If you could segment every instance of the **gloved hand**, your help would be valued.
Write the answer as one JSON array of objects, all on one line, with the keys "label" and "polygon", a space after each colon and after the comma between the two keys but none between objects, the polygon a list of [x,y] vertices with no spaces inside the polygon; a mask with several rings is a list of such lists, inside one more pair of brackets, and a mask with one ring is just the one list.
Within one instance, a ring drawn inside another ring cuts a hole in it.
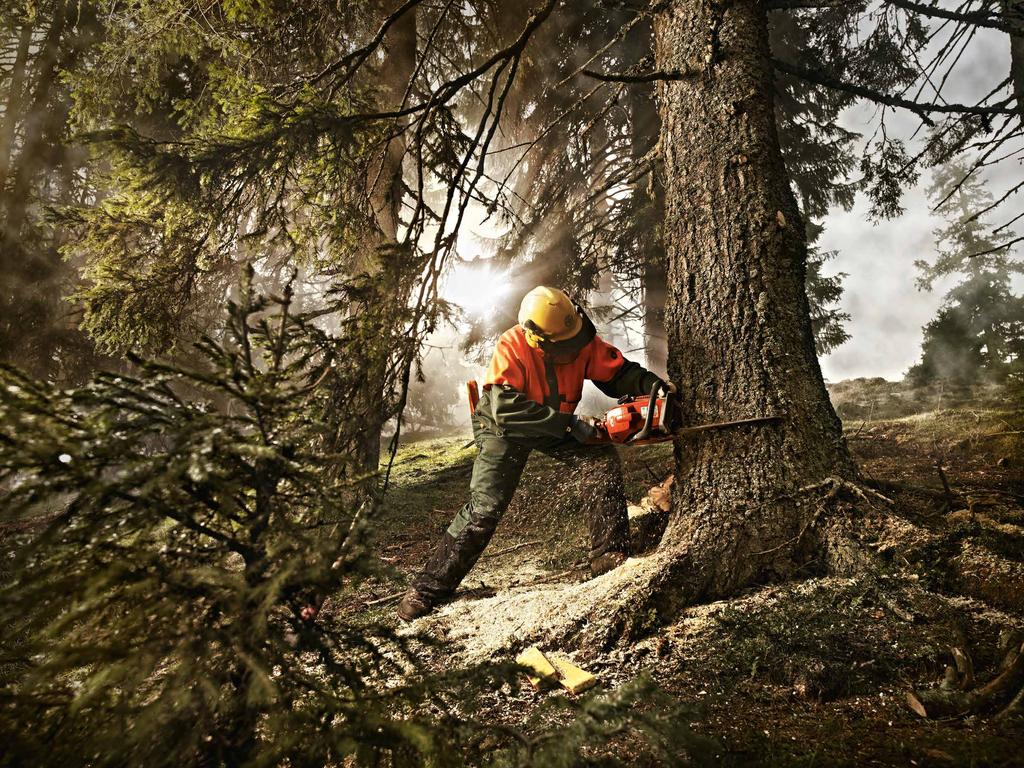
[{"label": "gloved hand", "polygon": [[663,379],[661,381],[667,393],[671,394],[675,394],[678,392],[678,388],[673,382]]},{"label": "gloved hand", "polygon": [[598,443],[606,440],[607,436],[602,423],[593,417],[579,417],[577,416],[569,433],[580,443]]}]

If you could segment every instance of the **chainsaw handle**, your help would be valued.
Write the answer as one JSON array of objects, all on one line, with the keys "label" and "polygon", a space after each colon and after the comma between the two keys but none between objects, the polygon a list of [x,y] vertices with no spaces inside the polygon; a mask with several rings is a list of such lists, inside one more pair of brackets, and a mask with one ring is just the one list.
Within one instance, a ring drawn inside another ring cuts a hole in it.
[{"label": "chainsaw handle", "polygon": [[[657,398],[660,390],[664,392],[667,396],[669,392],[667,387],[663,381],[659,380],[652,386],[643,428],[638,433],[627,441],[631,443],[649,439],[655,431],[653,425],[654,415],[657,409]],[[665,413],[662,414],[658,431],[667,434],[668,430],[665,426],[668,407],[668,397],[666,397]]]}]

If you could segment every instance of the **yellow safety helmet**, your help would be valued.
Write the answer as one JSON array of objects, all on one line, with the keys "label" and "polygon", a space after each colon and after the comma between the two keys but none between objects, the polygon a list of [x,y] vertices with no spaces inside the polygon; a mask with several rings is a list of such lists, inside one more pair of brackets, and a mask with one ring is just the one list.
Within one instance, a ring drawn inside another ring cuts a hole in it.
[{"label": "yellow safety helmet", "polygon": [[540,348],[543,343],[564,341],[575,337],[583,327],[583,320],[580,313],[566,292],[558,289],[543,286],[539,286],[527,293],[521,304],[518,317],[519,323],[524,329],[527,342],[531,347]]}]

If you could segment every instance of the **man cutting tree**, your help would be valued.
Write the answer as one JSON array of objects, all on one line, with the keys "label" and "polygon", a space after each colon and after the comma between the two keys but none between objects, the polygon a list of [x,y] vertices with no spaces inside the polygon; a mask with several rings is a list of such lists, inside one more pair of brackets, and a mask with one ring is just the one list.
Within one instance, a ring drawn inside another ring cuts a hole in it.
[{"label": "man cutting tree", "polygon": [[[470,483],[470,500],[462,507],[396,610],[402,620],[411,621],[430,612],[439,603],[450,597],[484,550],[514,494],[530,452],[536,448],[566,466],[563,476],[577,483],[582,479],[580,506],[588,516],[591,573],[596,577],[620,565],[628,555],[628,520],[620,461],[614,445],[602,441],[601,427],[594,420],[574,415],[586,379],[591,379],[602,393],[614,398],[647,394],[661,379],[623,356],[619,350],[598,337],[592,322],[564,291],[541,286],[530,291],[522,301],[516,326],[502,334],[495,349],[472,421],[478,451]],[[676,391],[674,385],[664,384],[668,391]]]}]

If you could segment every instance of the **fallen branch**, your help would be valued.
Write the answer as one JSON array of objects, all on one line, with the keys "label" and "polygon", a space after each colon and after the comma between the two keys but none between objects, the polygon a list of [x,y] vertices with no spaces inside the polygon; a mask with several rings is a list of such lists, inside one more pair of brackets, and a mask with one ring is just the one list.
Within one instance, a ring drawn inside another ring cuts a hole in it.
[{"label": "fallen branch", "polygon": [[[464,589],[457,592],[449,599],[444,602],[451,602],[458,598],[471,597],[490,597],[497,593],[493,588],[482,585],[480,587]],[[402,590],[364,603],[364,608],[369,608],[393,602],[401,598],[408,591],[404,589]]]},{"label": "fallen branch", "polygon": [[872,486],[878,489],[898,493],[900,492],[920,495],[938,499],[945,500],[945,492],[937,489],[914,485],[898,481],[873,479],[866,482],[867,485]]}]

